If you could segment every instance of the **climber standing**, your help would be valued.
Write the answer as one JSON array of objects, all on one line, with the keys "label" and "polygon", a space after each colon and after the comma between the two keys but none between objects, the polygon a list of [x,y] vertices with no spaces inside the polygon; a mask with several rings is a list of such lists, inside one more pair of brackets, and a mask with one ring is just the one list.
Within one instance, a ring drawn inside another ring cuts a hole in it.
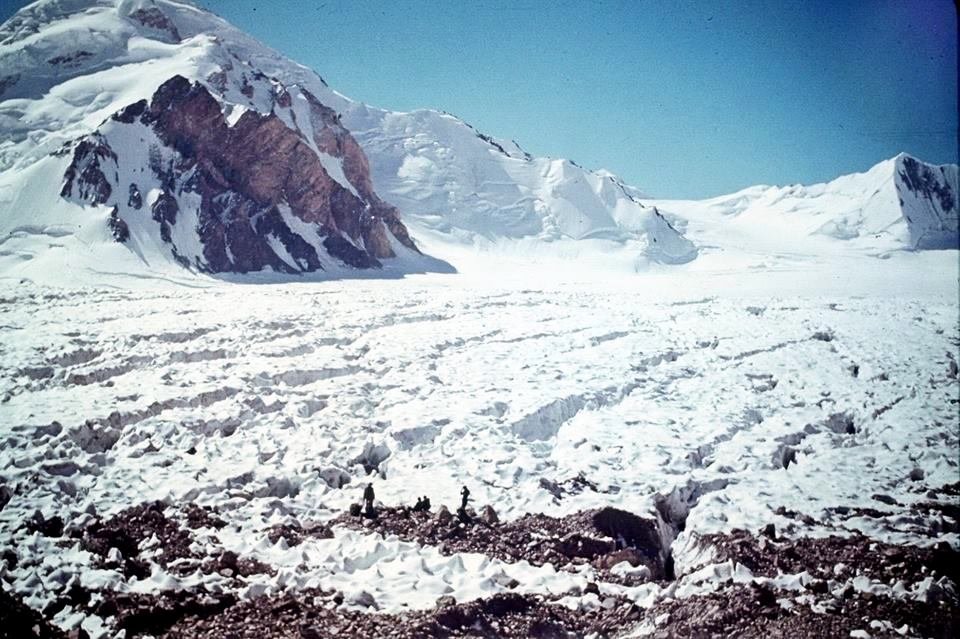
[{"label": "climber standing", "polygon": [[374,517],[376,514],[374,510],[373,504],[375,497],[375,495],[372,483],[368,483],[363,492],[364,512],[364,516],[370,517]]},{"label": "climber standing", "polygon": [[462,499],[461,503],[460,510],[466,511],[467,504],[469,500],[470,491],[467,486],[463,486],[461,492],[460,492]]}]

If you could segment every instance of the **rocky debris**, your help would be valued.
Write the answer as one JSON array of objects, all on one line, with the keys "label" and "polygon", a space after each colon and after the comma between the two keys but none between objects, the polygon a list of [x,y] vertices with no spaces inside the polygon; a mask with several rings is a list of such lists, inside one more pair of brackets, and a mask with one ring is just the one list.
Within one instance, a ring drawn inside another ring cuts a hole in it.
[{"label": "rocky debris", "polygon": [[370,638],[477,637],[533,638],[538,637],[581,637],[590,634],[599,637],[615,636],[642,618],[642,610],[622,598],[607,598],[602,605],[578,612],[539,596],[507,593],[464,603],[457,603],[450,598],[442,598],[435,609],[398,614],[372,614],[339,607],[345,598],[338,593],[306,589],[296,595],[287,594],[239,603],[210,615],[181,618],[164,633],[155,633],[163,637],[192,637],[198,639],[247,636],[264,638],[329,639],[344,637]]},{"label": "rocky debris", "polygon": [[44,619],[41,614],[24,604],[18,596],[0,587],[0,639],[67,639],[67,635]]},{"label": "rocky debris", "polygon": [[202,566],[203,572],[209,574],[215,572],[228,577],[248,577],[255,574],[261,574],[274,575],[276,571],[270,566],[256,559],[239,557],[235,552],[227,550],[220,553],[216,558],[205,561]]},{"label": "rocky debris", "polygon": [[499,517],[493,508],[488,504],[483,507],[480,516],[481,521],[491,526],[496,525],[500,523]]},{"label": "rocky debris", "polygon": [[187,526],[165,514],[166,506],[161,502],[151,502],[128,508],[105,521],[95,520],[74,535],[81,538],[81,546],[86,550],[103,558],[103,564],[117,566],[127,576],[142,578],[149,575],[151,561],[176,574],[188,574],[198,569],[208,574],[217,573],[229,577],[245,577],[255,574],[276,574],[272,567],[255,559],[240,557],[234,552],[214,546],[208,549],[209,556],[202,555],[195,549],[192,529],[208,528],[216,530],[226,525],[212,509],[190,504],[183,509],[182,516]]},{"label": "rocky debris", "polygon": [[[152,559],[166,568],[179,559],[198,559],[197,555],[190,547],[193,541],[192,534],[164,514],[166,507],[162,502],[151,502],[126,509],[106,521],[94,521],[82,532],[81,545],[84,549],[103,558],[107,564],[119,562],[124,575],[142,578],[150,574],[149,564],[141,557],[141,545],[148,540],[157,539],[156,547],[149,550],[155,554]],[[198,515],[195,511],[193,519],[197,520]]]},{"label": "rocky debris", "polygon": [[[558,567],[589,563],[605,574],[616,564],[626,561],[633,566],[646,566],[654,579],[667,578],[670,569],[663,560],[662,542],[655,520],[642,518],[628,512],[609,507],[579,512],[560,519],[541,514],[529,514],[510,522],[488,521],[468,509],[466,518],[455,517],[442,505],[436,514],[415,512],[408,508],[379,508],[377,519],[365,520],[345,514],[330,522],[356,529],[396,535],[402,539],[436,547],[444,554],[464,552],[480,553],[509,562],[525,560],[534,565],[553,564]],[[607,574],[610,581],[621,581],[625,578]]]},{"label": "rocky debris", "polygon": [[[908,600],[899,600],[860,592],[852,593],[841,601],[831,601],[817,611],[790,598],[794,593],[779,591],[764,585],[752,584],[748,586],[733,586],[713,593],[679,599],[663,599],[646,612],[646,623],[656,628],[648,636],[660,639],[679,637],[737,637],[750,638],[785,637],[850,637],[854,631],[863,630],[870,636],[895,636],[954,637],[960,629],[960,616],[957,608]],[[785,597],[790,604],[780,604]]]},{"label": "rocky debris", "polygon": [[445,526],[450,525],[453,520],[453,516],[445,505],[441,505],[434,517],[436,523],[441,526]]},{"label": "rocky debris", "polygon": [[[115,617],[116,628],[126,632],[126,637],[147,636],[196,636],[188,633],[180,634],[168,634],[168,630],[186,618],[192,619],[194,623],[217,614],[236,603],[236,598],[232,594],[214,593],[199,591],[180,590],[164,592],[158,595],[149,595],[129,593],[107,593],[102,600],[94,609],[95,614],[103,618]],[[239,635],[225,633],[222,637]]]},{"label": "rocky debris", "polygon": [[45,517],[39,509],[25,524],[26,529],[31,532],[36,532],[47,537],[62,537],[64,530],[64,524],[63,519],[59,516]]},{"label": "rocky debris", "polygon": [[700,542],[714,550],[714,561],[721,562],[731,560],[746,567],[756,576],[774,577],[779,573],[794,574],[806,571],[815,578],[834,579],[837,565],[854,567],[862,576],[887,582],[893,577],[908,583],[916,583],[931,575],[946,576],[960,587],[960,553],[944,542],[930,548],[886,544],[858,534],[847,537],[832,536],[824,538],[773,539],[756,536],[747,531],[735,529],[728,534],[711,534],[700,536]]},{"label": "rocky debris", "polygon": [[269,529],[267,536],[271,544],[277,544],[280,539],[284,539],[287,545],[291,547],[301,544],[305,539],[310,537],[324,539],[330,539],[334,537],[332,530],[327,526],[317,523],[309,524],[303,527],[298,521],[294,521],[275,525]]},{"label": "rocky debris", "polygon": [[193,503],[189,503],[184,509],[184,515],[189,528],[194,529],[202,528],[206,527],[215,529],[219,529],[225,527],[227,523],[216,514],[216,510],[208,506],[199,506]]}]

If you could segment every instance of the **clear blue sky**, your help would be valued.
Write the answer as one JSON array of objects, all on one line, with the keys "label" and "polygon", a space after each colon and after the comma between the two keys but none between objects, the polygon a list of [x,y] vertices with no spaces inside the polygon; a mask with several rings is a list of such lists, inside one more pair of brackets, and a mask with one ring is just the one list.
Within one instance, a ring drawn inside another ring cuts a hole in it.
[{"label": "clear blue sky", "polygon": [[308,2],[249,0],[199,0],[205,6],[290,57],[318,71],[337,91],[370,104],[401,111],[424,107],[452,112],[488,134],[515,139],[531,154],[570,158],[589,168],[607,168],[654,195],[684,197],[717,195],[758,183],[810,183],[866,168],[903,150],[931,162],[957,162],[957,21],[953,1],[941,0],[771,2],[750,0],[689,2],[684,0],[571,2],[540,0],[491,1],[335,0]]}]

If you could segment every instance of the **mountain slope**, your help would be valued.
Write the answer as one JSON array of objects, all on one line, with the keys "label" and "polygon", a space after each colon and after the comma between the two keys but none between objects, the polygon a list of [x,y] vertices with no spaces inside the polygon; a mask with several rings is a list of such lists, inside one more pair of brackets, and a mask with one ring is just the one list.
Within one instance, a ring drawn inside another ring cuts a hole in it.
[{"label": "mountain slope", "polygon": [[406,113],[389,112],[355,103],[343,103],[343,119],[370,156],[374,180],[386,197],[403,211],[407,221],[421,232],[434,231],[464,244],[487,244],[529,238],[556,243],[568,241],[597,240],[626,246],[659,263],[683,263],[696,258],[696,248],[664,219],[655,208],[639,201],[639,193],[608,172],[587,171],[570,160],[532,157],[515,144],[480,134],[468,124],[448,114],[425,110]]},{"label": "mountain slope", "polygon": [[[531,158],[518,147],[481,134],[454,117],[428,110],[405,114],[370,108],[334,92],[315,73],[280,56],[209,12],[172,0],[44,0],[24,8],[0,28],[0,128],[0,206],[12,212],[0,222],[3,245],[0,266],[48,259],[49,242],[62,249],[54,263],[83,250],[66,248],[74,239],[119,269],[136,268],[141,260],[154,268],[180,264],[212,272],[328,270],[385,264],[388,271],[443,270],[450,267],[420,255],[403,225],[430,237],[438,248],[523,241],[526,249],[577,242],[592,250],[627,252],[629,258],[674,263],[688,261],[696,255],[695,247],[611,174],[588,172],[568,161]],[[208,115],[218,134],[203,143],[194,125],[189,142],[166,130],[174,119],[155,117],[158,88],[176,76],[185,80],[210,108]],[[278,168],[272,180],[246,193],[249,176],[233,176],[233,168],[298,167],[306,157],[314,168],[299,176],[318,188],[314,195],[292,194],[297,185],[282,182]],[[94,148],[108,168],[90,180],[110,188],[81,192],[58,183],[70,173],[90,167],[89,151]],[[264,126],[292,153],[252,165]],[[137,261],[103,244],[128,237]],[[134,114],[123,110],[143,100],[154,115]],[[145,222],[133,191],[154,220]],[[245,151],[241,162],[234,151],[219,153],[224,146]],[[62,190],[70,206],[48,195]],[[214,204],[228,196],[236,200],[228,208]],[[132,180],[130,173],[147,175],[142,181]],[[283,134],[281,123],[295,135]]]},{"label": "mountain slope", "polygon": [[[15,265],[37,259],[48,268],[50,248],[61,249],[52,261],[74,263],[82,253],[95,265],[108,264],[120,270],[187,268],[210,273],[256,272],[350,274],[353,269],[380,269],[387,259],[389,273],[451,269],[448,265],[420,254],[395,210],[374,192],[365,155],[335,113],[304,87],[284,84],[249,68],[208,26],[218,22],[212,15],[181,3],[51,1],[29,6],[0,28],[0,67],[5,70],[1,125],[10,134],[0,157],[0,196],[7,211],[0,228],[5,262]],[[120,242],[142,263],[136,264],[109,244]]]}]

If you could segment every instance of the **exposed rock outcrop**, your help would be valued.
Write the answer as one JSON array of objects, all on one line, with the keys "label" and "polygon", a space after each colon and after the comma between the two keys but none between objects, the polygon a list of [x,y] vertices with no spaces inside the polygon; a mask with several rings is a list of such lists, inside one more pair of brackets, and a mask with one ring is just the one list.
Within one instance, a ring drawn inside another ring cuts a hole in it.
[{"label": "exposed rock outcrop", "polygon": [[[222,105],[204,85],[176,75],[159,87],[150,100],[137,102],[116,113],[103,128],[76,144],[60,195],[76,201],[113,207],[109,224],[115,240],[128,241],[140,208],[148,204],[162,243],[167,244],[174,259],[188,267],[213,273],[270,270],[292,273],[322,270],[326,255],[354,268],[380,268],[382,259],[395,257],[396,245],[419,253],[394,208],[382,201],[373,190],[367,159],[355,140],[339,122],[339,116],[306,91],[297,89],[308,105],[310,140],[299,128],[291,128],[275,111],[267,114],[248,109],[230,123]],[[120,184],[123,163],[136,160],[120,156],[110,141],[134,135],[123,127],[147,127],[159,141],[149,150],[147,179],[159,185],[145,197],[138,183]],[[285,88],[275,99],[275,109],[287,103],[291,120],[297,120]]]},{"label": "exposed rock outcrop", "polygon": [[960,247],[960,231],[958,225],[958,177],[956,165],[933,166],[903,154],[897,157],[895,183],[900,204],[913,248],[918,249],[947,249]]}]

